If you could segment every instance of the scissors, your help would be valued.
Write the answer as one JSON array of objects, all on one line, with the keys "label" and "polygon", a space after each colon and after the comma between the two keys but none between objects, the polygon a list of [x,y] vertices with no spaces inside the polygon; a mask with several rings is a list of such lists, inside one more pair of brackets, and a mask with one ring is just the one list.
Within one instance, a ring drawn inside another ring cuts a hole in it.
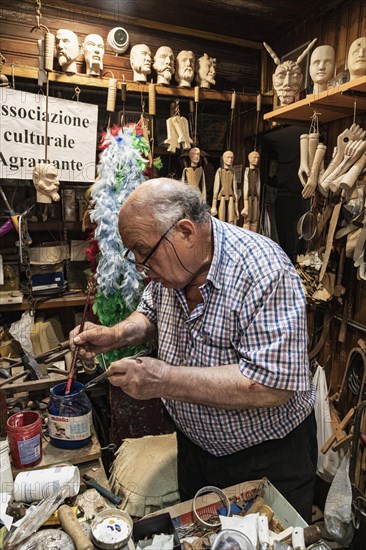
[{"label": "scissors", "polygon": [[[108,378],[107,371],[106,369],[102,374],[93,379],[85,384],[84,386],[84,390],[92,387]],[[144,349],[131,356],[125,357],[121,359],[128,359],[133,360],[138,358],[142,356],[146,356],[148,350]],[[103,356],[103,362],[105,367],[105,365],[104,358]]]}]

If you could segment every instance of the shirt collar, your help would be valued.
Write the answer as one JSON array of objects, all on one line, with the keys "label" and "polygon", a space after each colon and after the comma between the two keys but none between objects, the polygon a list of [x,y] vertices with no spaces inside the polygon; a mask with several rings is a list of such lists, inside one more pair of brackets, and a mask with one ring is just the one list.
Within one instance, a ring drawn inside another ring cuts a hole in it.
[{"label": "shirt collar", "polygon": [[224,234],[224,224],[215,218],[211,216],[213,239],[213,256],[211,264],[206,280],[211,282],[215,287],[215,288],[220,289],[222,285],[223,271],[220,267],[222,261],[223,255],[223,245],[225,237]]}]

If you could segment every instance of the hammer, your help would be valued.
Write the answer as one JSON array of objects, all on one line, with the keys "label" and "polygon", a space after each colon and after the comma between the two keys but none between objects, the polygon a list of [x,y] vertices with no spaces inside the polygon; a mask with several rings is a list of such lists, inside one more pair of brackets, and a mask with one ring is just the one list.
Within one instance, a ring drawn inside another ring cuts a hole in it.
[{"label": "hammer", "polygon": [[44,377],[40,369],[39,365],[34,357],[32,357],[29,353],[25,352],[22,356],[20,362],[10,365],[13,367],[21,364],[25,367],[25,371],[5,379],[4,381],[0,382],[0,388],[5,385],[10,384],[20,378],[25,377],[29,378],[31,380],[38,380]]}]

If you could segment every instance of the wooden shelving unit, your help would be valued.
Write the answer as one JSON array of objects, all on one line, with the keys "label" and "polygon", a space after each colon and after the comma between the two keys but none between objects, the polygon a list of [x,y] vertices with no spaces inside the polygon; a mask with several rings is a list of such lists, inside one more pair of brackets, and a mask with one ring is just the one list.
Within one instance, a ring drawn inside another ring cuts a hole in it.
[{"label": "wooden shelving unit", "polygon": [[[53,71],[48,73],[49,78],[49,82],[97,88],[107,90],[109,85],[109,77],[95,77],[79,73],[70,75]],[[186,88],[175,86],[169,86],[155,85],[156,96],[179,97],[194,99],[194,87]],[[13,76],[28,79],[38,80],[38,68],[25,66],[15,66],[3,65],[2,72],[9,77]],[[207,90],[200,88],[199,97],[200,100],[224,101],[231,102],[233,91],[220,91],[212,89]],[[148,93],[148,84],[126,81],[126,91],[136,93]],[[250,93],[236,92],[236,98],[238,102],[251,103],[256,103],[257,99],[257,94]],[[261,100],[263,105],[271,105],[274,99],[269,96],[262,96]],[[120,90],[122,81],[117,81],[117,89]]]},{"label": "wooden shelving unit", "polygon": [[354,112],[358,113],[366,111],[366,76],[364,76],[336,87],[327,90],[318,94],[313,94],[308,96],[304,99],[287,106],[281,107],[273,111],[267,113],[263,115],[264,120],[278,120],[295,123],[300,121],[309,122],[315,111],[319,113],[319,122],[324,123],[328,123],[348,116],[352,116]]},{"label": "wooden shelving unit", "polygon": [[[59,308],[63,308],[79,306],[84,306],[86,297],[83,293],[74,293],[76,294],[67,295],[59,297],[51,298],[39,297],[39,301],[36,306],[36,311],[41,310]],[[24,298],[22,303],[17,303],[0,305],[0,312],[11,311],[23,311],[31,309],[26,298]]]}]

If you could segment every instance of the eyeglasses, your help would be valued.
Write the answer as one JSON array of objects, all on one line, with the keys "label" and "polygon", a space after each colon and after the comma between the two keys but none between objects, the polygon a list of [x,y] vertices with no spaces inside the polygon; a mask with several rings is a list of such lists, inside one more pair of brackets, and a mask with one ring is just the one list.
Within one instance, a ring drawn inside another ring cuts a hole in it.
[{"label": "eyeglasses", "polygon": [[127,261],[137,267],[141,268],[145,271],[149,271],[151,268],[147,263],[155,253],[166,236],[176,224],[178,222],[174,222],[164,233],[146,256],[142,262],[135,261],[135,257],[133,253],[128,248],[125,253],[124,257]]}]

